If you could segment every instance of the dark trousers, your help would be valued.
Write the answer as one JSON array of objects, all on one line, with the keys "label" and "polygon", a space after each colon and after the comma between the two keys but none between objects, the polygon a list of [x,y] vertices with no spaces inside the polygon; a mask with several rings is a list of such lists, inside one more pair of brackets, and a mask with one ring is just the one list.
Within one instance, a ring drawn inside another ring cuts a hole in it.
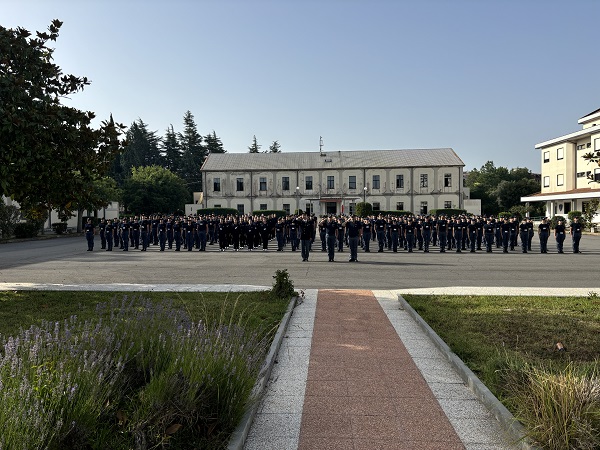
[{"label": "dark trousers", "polygon": [[369,246],[370,245],[371,233],[369,232],[365,232],[367,233],[363,233],[363,249],[365,252],[369,252],[370,251]]},{"label": "dark trousers", "polygon": [[94,244],[94,234],[91,232],[86,232],[86,237],[88,248],[88,250],[93,250]]},{"label": "dark trousers", "polygon": [[529,232],[527,231],[523,231],[525,232],[520,232],[521,248],[523,253],[526,253],[528,249],[529,236]]},{"label": "dark trousers", "polygon": [[309,239],[302,239],[301,242],[301,252],[303,260],[308,260],[309,258],[310,248],[310,244],[311,240]]},{"label": "dark trousers", "polygon": [[379,247],[379,251],[383,251],[384,246],[385,242],[385,235],[384,231],[377,231],[377,239]]},{"label": "dark trousers", "polygon": [[333,260],[334,258],[335,253],[336,237],[335,235],[328,235],[327,238],[327,247],[329,260]]},{"label": "dark trousers", "polygon": [[359,239],[357,235],[356,237],[349,237],[350,260],[355,260],[355,262],[358,258],[357,257],[358,243]]},{"label": "dark trousers", "polygon": [[565,235],[563,234],[558,234],[556,235],[557,251],[560,253],[564,252],[563,251],[563,243],[564,245]]},{"label": "dark trousers", "polygon": [[573,253],[579,253],[579,244],[581,237],[581,233],[574,233],[572,236],[572,245]]},{"label": "dark trousers", "polygon": [[549,234],[545,232],[541,232],[539,235],[541,253],[546,253],[547,251],[547,244],[549,236]]},{"label": "dark trousers", "polygon": [[439,244],[440,252],[445,252],[446,242],[447,238],[447,234],[444,232],[439,232],[438,236],[439,240]]},{"label": "dark trousers", "polygon": [[424,233],[423,231],[423,250],[428,253],[429,249],[431,233],[429,231],[425,231]]}]

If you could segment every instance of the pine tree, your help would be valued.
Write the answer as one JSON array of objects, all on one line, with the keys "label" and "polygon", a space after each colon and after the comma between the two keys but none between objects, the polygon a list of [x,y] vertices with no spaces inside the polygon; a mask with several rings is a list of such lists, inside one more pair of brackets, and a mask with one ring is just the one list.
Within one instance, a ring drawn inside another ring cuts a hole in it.
[{"label": "pine tree", "polygon": [[202,143],[203,137],[198,133],[193,114],[188,110],[184,116],[184,129],[183,133],[179,133],[179,141],[182,152],[182,156],[180,174],[185,181],[192,192],[202,192],[202,179],[200,169],[206,157],[207,153],[206,147]]},{"label": "pine tree", "polygon": [[212,134],[208,134],[204,139],[206,146],[207,152],[208,154],[217,153],[226,153],[226,151],[223,147],[221,140],[217,136],[215,131],[213,130]]},{"label": "pine tree", "polygon": [[269,152],[272,153],[281,153],[281,146],[277,140],[276,140],[270,145],[269,150]]},{"label": "pine tree", "polygon": [[[129,127],[126,133],[126,138],[127,144],[121,158],[121,173],[125,178],[130,176],[132,167],[142,167],[154,165],[163,166],[163,159],[159,147],[161,141],[154,131],[149,131],[147,125],[140,118]],[[116,180],[121,182],[124,180]]]},{"label": "pine tree", "polygon": [[253,139],[253,143],[248,147],[249,151],[249,153],[259,153],[259,149],[261,148],[261,145],[258,144],[256,136],[254,134]]},{"label": "pine tree", "polygon": [[175,173],[179,173],[181,164],[182,157],[181,148],[176,134],[174,131],[172,123],[167,129],[163,139],[161,148],[162,150],[164,161],[164,167]]}]

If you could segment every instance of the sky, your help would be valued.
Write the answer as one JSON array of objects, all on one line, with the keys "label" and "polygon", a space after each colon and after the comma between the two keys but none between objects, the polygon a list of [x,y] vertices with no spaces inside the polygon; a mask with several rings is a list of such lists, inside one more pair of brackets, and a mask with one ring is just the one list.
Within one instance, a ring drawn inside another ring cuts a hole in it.
[{"label": "sky", "polygon": [[600,15],[600,0],[361,0],[136,0],[69,1],[0,0],[0,25],[7,28],[23,27],[31,31],[45,31],[53,18],[63,22],[53,58],[65,73],[88,77],[92,84],[63,103],[97,113],[98,123],[111,115],[126,126],[140,118],[161,137],[169,125],[182,132],[184,112],[191,111],[202,136],[215,131],[228,153],[247,152],[254,135],[264,151],[277,139],[283,152],[318,151],[321,136],[324,151],[439,148],[452,147],[470,171],[492,160],[496,166],[525,167],[540,173],[541,158],[535,144],[581,129],[576,120],[600,107],[598,76],[600,69],[597,44],[597,19]]}]

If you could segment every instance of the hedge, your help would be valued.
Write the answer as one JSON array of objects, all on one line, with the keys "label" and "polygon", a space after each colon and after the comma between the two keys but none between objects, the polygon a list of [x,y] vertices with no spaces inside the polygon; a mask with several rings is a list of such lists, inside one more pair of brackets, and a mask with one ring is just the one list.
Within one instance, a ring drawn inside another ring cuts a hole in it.
[{"label": "hedge", "polygon": [[443,208],[441,209],[434,209],[430,210],[429,214],[439,216],[439,215],[450,216],[464,215],[468,212],[464,209],[447,208]]},{"label": "hedge", "polygon": [[31,221],[27,222],[22,222],[15,225],[14,234],[16,238],[27,238],[36,237],[38,234],[41,226],[40,222]]},{"label": "hedge", "polygon": [[269,216],[274,215],[278,218],[287,216],[288,214],[286,211],[282,210],[256,210],[252,212],[252,216],[253,215],[261,216],[259,215]]},{"label": "hedge", "polygon": [[379,211],[373,211],[373,214],[379,216],[377,215],[382,214],[384,216],[390,215],[391,216],[399,216],[397,217],[406,216],[412,216],[415,214],[414,213],[410,211],[400,210],[381,210]]}]

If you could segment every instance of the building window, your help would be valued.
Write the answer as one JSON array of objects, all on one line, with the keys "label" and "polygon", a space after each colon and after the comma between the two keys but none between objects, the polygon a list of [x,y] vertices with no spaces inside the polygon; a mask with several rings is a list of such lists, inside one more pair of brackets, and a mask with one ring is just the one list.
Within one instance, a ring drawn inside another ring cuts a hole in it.
[{"label": "building window", "polygon": [[306,176],[305,179],[305,190],[309,191],[313,189],[313,177],[311,176]]},{"label": "building window", "polygon": [[290,204],[283,204],[283,209],[288,216],[290,213]]},{"label": "building window", "polygon": [[400,174],[401,175],[396,175],[396,189],[404,189],[404,175]]},{"label": "building window", "polygon": [[396,210],[399,211],[403,211],[404,209],[404,202],[396,202]]},{"label": "building window", "polygon": [[596,182],[600,182],[600,169],[594,169],[594,181]]},{"label": "building window", "polygon": [[221,187],[220,182],[220,178],[215,177],[213,180],[213,190],[214,192],[218,192],[222,189],[219,188]]},{"label": "building window", "polygon": [[212,207],[217,208],[221,208],[221,204],[216,204]]},{"label": "building window", "polygon": [[327,189],[334,189],[335,187],[334,180],[334,176],[327,176]]},{"label": "building window", "polygon": [[444,187],[451,187],[452,183],[452,175],[450,174],[444,174]]},{"label": "building window", "polygon": [[420,214],[427,214],[428,212],[428,202],[426,201],[421,201],[420,206]]},{"label": "building window", "polygon": [[262,191],[267,191],[267,178],[265,177],[260,177],[259,180],[259,190]]},{"label": "building window", "polygon": [[378,202],[373,202],[373,211],[378,211],[382,210],[380,208],[380,203]]},{"label": "building window", "polygon": [[428,186],[428,174],[421,174],[420,177],[420,187],[423,188],[427,188]]},{"label": "building window", "polygon": [[564,159],[564,148],[558,148],[557,151],[557,160],[561,160]]},{"label": "building window", "polygon": [[[594,150],[596,151],[600,151],[600,138],[596,138],[595,140],[594,138]],[[590,147],[589,143],[588,145],[588,149]]]},{"label": "building window", "polygon": [[262,211],[267,210],[267,204],[260,204],[259,207],[260,210]]},{"label": "building window", "polygon": [[349,205],[349,213],[352,217],[353,216],[356,214],[356,203],[352,202],[350,202]]},{"label": "building window", "polygon": [[543,187],[549,187],[550,185],[550,177],[548,176],[544,176],[543,185]]},{"label": "building window", "polygon": [[237,178],[236,181],[236,191],[239,192],[243,192],[244,190],[244,179],[242,178]]},{"label": "building window", "polygon": [[452,202],[450,201],[444,201],[444,207],[445,209],[449,209],[452,208]]},{"label": "building window", "polygon": [[244,213],[244,204],[237,204],[237,210],[239,215],[244,215],[245,211]]},{"label": "building window", "polygon": [[543,162],[546,163],[550,161],[550,153],[549,151],[545,151],[543,155]]},{"label": "building window", "polygon": [[356,188],[356,176],[349,176],[349,178],[348,185],[349,189],[355,190]]},{"label": "building window", "polygon": [[557,177],[557,186],[563,186],[564,182],[564,174],[558,174]]},{"label": "building window", "polygon": [[289,177],[282,177],[282,190],[287,191],[291,190],[290,189],[290,182]]},{"label": "building window", "polygon": [[372,180],[372,184],[373,184],[372,188],[375,189],[380,189],[380,175],[373,175]]}]

